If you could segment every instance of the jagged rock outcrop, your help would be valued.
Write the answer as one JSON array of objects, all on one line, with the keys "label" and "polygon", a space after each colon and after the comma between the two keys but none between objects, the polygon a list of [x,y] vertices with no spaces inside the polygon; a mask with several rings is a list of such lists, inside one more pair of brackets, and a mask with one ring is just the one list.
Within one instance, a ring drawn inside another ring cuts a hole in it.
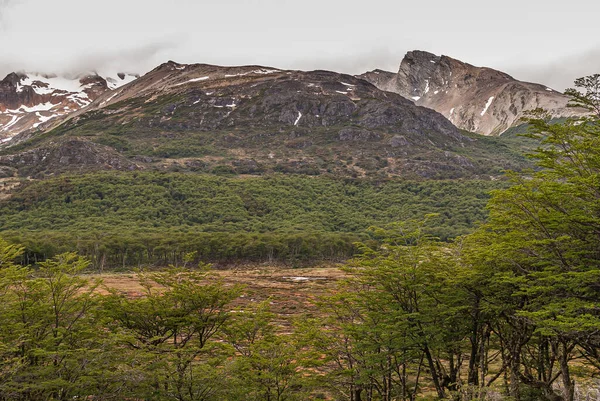
[{"label": "jagged rock outcrop", "polygon": [[519,124],[527,112],[539,108],[545,109],[554,117],[566,117],[584,114],[584,111],[566,107],[569,99],[565,95],[543,85],[519,81],[507,74],[490,68],[477,67],[446,56],[438,56],[424,51],[411,51],[406,54],[396,74],[379,70],[366,73],[360,76],[383,90],[397,93],[413,101],[418,105],[430,108],[437,111],[454,123],[459,128],[485,135],[499,135],[511,127]]},{"label": "jagged rock outcrop", "polygon": [[21,175],[35,176],[41,174],[55,174],[70,171],[120,170],[125,171],[135,170],[140,168],[136,163],[127,159],[110,147],[101,145],[82,138],[62,138],[58,140],[49,142],[39,147],[10,155],[0,156],[0,166],[18,168]]}]

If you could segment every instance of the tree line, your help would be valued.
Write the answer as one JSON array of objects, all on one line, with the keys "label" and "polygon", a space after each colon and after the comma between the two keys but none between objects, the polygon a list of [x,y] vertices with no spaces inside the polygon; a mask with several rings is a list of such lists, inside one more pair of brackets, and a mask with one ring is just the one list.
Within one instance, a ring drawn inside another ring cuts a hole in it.
[{"label": "tree line", "polygon": [[352,256],[356,250],[353,243],[368,239],[367,227],[402,219],[419,218],[431,212],[440,212],[440,219],[428,228],[432,234],[446,240],[471,232],[478,221],[486,220],[485,206],[490,190],[502,187],[506,183],[479,181],[443,181],[421,182],[343,180],[324,177],[278,176],[254,178],[227,178],[204,175],[165,173],[118,172],[58,177],[44,181],[26,182],[7,200],[0,202],[0,225],[3,237],[25,247],[23,264],[36,263],[67,251],[75,251],[91,260],[93,268],[100,270],[128,266],[181,264],[185,253],[196,252],[199,260],[224,264],[244,262],[273,262],[288,264],[343,260]]}]

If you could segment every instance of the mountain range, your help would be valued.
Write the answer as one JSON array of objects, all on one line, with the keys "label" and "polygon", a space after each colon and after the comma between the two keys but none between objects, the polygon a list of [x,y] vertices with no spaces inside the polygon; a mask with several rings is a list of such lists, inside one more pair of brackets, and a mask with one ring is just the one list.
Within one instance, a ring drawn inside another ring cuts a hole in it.
[{"label": "mountain range", "polygon": [[520,145],[513,137],[486,138],[476,134],[497,135],[519,124],[528,109],[544,107],[556,117],[576,115],[579,111],[566,107],[568,100],[563,94],[541,85],[520,82],[501,72],[473,66],[448,57],[416,51],[407,53],[397,74],[378,70],[356,76],[327,71],[297,71],[258,66],[225,67],[202,64],[189,65],[167,62],[144,75],[119,74],[111,78],[93,74],[70,78],[39,74],[13,73],[0,82],[0,165],[5,176],[43,177],[64,172],[106,169],[129,170],[175,170],[214,172],[228,174],[259,174],[274,172],[362,177],[446,178],[474,177],[485,178],[500,176],[505,169],[519,169],[527,164],[518,149]]}]

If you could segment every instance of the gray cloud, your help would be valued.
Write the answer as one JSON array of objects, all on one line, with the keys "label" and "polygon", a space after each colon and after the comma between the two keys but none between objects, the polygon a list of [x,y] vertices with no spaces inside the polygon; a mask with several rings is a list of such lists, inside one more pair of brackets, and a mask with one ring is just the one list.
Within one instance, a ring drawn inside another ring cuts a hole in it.
[{"label": "gray cloud", "polygon": [[299,69],[308,70],[317,68],[342,72],[350,74],[357,74],[376,69],[379,69],[396,72],[407,49],[392,49],[383,47],[379,48],[375,47],[370,49],[359,49],[353,54],[340,55],[339,57],[330,57],[318,55],[313,58],[303,58],[290,61],[290,67]]},{"label": "gray cloud", "polygon": [[144,72],[154,67],[156,60],[161,59],[161,55],[177,49],[177,43],[174,41],[161,41],[163,42],[145,44],[139,47],[134,47],[122,49],[110,50],[89,51],[75,59],[69,67],[61,72],[75,74],[85,71],[115,71],[137,73]]},{"label": "gray cloud", "polygon": [[562,91],[567,88],[572,87],[575,79],[584,76],[600,73],[600,47],[583,52],[561,57],[549,63],[524,66],[507,66],[506,70],[517,78],[522,80],[545,83],[555,89]]},{"label": "gray cloud", "polygon": [[451,56],[473,64],[507,70],[518,78],[539,81],[560,89],[582,73],[571,64],[569,54],[582,54],[590,49],[600,49],[600,39],[597,35],[597,16],[600,12],[600,3],[587,0],[571,0],[569,5],[555,6],[543,0],[506,0],[492,12],[478,0],[432,0],[428,2],[405,2],[394,0],[302,0],[171,0],[167,3],[157,0],[109,0],[85,5],[79,0],[0,0],[0,16],[4,29],[0,31],[0,73],[5,74],[14,70],[49,72],[108,69],[143,73],[170,59],[185,63],[205,63],[225,65],[258,64],[283,68],[308,69],[330,69],[354,74],[377,68],[396,71],[406,50],[420,49]]},{"label": "gray cloud", "polygon": [[38,64],[34,63],[29,66],[17,63],[0,62],[0,75],[4,76],[11,72],[18,71],[23,71],[58,74],[58,75],[73,76],[83,73],[88,73],[97,72],[101,74],[113,75],[118,72],[135,73],[142,73],[147,71],[156,66],[156,62],[163,59],[161,55],[169,50],[176,49],[177,45],[173,42],[164,41],[166,42],[150,43],[139,47],[111,50],[89,50],[73,58],[63,65],[58,64],[50,68],[38,68]]},{"label": "gray cloud", "polygon": [[4,16],[6,12],[11,5],[15,1],[13,0],[0,0],[0,31],[4,30],[5,28],[4,24],[5,18]]}]

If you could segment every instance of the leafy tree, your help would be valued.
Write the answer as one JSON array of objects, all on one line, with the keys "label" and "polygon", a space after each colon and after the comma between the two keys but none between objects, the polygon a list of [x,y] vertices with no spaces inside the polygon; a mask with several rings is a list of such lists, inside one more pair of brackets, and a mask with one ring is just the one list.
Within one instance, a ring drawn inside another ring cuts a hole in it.
[{"label": "leafy tree", "polygon": [[299,336],[294,333],[283,334],[276,324],[276,315],[270,311],[270,299],[238,310],[231,322],[225,330],[225,341],[233,347],[236,355],[229,369],[228,375],[230,379],[228,399],[233,400],[279,401],[306,400],[308,393],[306,375],[307,362],[312,358],[308,356],[312,351],[304,349]]},{"label": "leafy tree", "polygon": [[409,224],[396,226],[391,230],[377,230],[375,234],[384,238],[383,245],[375,249],[364,245],[360,247],[362,254],[353,261],[348,271],[353,277],[345,285],[343,291],[327,300],[325,307],[333,317],[328,325],[337,328],[329,333],[330,341],[321,344],[330,344],[328,351],[336,369],[333,374],[347,384],[347,399],[354,400],[395,399],[412,400],[419,393],[424,381],[434,388],[439,398],[445,398],[449,393],[457,390],[465,355],[464,344],[469,332],[467,313],[464,307],[466,296],[465,290],[450,284],[458,269],[457,261],[448,245],[440,243],[422,232],[422,226],[411,228]]},{"label": "leafy tree", "polygon": [[600,230],[600,119],[598,104],[599,75],[578,79],[575,84],[586,91],[569,90],[574,105],[582,106],[597,114],[589,118],[569,119],[563,123],[553,124],[539,116],[528,121],[532,128],[530,136],[539,140],[542,145],[531,155],[541,169],[536,172],[512,174],[513,187],[494,192],[489,205],[490,213],[489,223],[472,238],[478,243],[475,252],[479,252],[479,267],[488,274],[491,291],[486,293],[487,301],[498,306],[495,313],[501,318],[495,322],[494,333],[499,337],[508,375],[509,393],[518,401],[534,388],[540,390],[539,398],[553,399],[557,396],[553,389],[556,380],[560,379],[565,400],[573,401],[575,388],[569,362],[580,353],[592,365],[598,367],[600,319],[596,306],[600,295],[597,279],[600,275],[599,234]]},{"label": "leafy tree", "polygon": [[140,371],[145,387],[140,385],[141,395],[158,399],[173,399],[181,401],[218,399],[217,394],[222,387],[222,379],[218,369],[223,353],[218,343],[210,341],[221,331],[230,317],[229,303],[239,295],[239,287],[227,288],[220,282],[210,278],[207,272],[174,268],[164,272],[140,274],[140,282],[144,289],[143,297],[131,298],[122,294],[114,293],[106,299],[104,308],[113,331],[119,334],[121,343],[135,355],[140,355],[144,365]]},{"label": "leafy tree", "polygon": [[581,107],[586,109],[597,116],[600,116],[600,74],[596,74],[579,78],[575,82],[575,88],[570,88],[565,91],[565,94],[571,97],[571,101],[569,105],[572,107]]},{"label": "leafy tree", "polygon": [[[95,284],[75,275],[86,268],[88,262],[74,254],[64,254],[40,264],[38,269],[18,267],[4,261],[1,272],[3,284],[1,296],[0,317],[3,323],[0,329],[0,337],[2,365],[0,385],[0,398],[8,400],[29,400],[48,399],[65,400],[97,393],[96,375],[100,370],[99,362],[102,356],[103,339],[100,335],[101,330],[92,319],[92,311],[98,306],[94,294]],[[2,243],[0,254],[13,258],[19,254],[19,249]]]}]

